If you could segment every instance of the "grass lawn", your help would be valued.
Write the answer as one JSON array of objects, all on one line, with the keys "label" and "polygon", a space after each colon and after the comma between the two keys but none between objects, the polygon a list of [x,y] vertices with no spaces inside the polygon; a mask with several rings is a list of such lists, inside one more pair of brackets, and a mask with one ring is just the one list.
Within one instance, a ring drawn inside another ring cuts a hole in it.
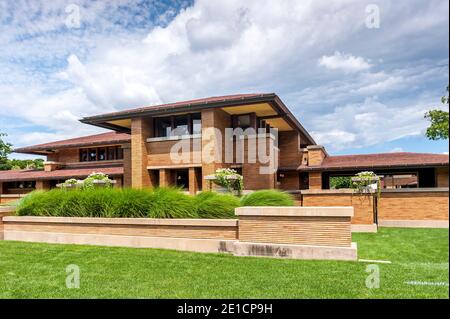
[{"label": "grass lawn", "polygon": [[[117,248],[90,246],[36,244],[0,241],[0,298],[449,298],[448,280],[449,272],[448,229],[417,229],[383,228],[376,234],[354,234],[354,239],[359,245],[359,259],[391,260],[392,264],[379,264],[380,274],[380,288],[366,288],[365,281],[368,274],[365,270],[369,263],[355,262],[288,260],[261,258],[237,257],[221,254],[205,254],[149,249]],[[69,289],[65,287],[66,267],[69,263],[80,266],[80,289]]]}]

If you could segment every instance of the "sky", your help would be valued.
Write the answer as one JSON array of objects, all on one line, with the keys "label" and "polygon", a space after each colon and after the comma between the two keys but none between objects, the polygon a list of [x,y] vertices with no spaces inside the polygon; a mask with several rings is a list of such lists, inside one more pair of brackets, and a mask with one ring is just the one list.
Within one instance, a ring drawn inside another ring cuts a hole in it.
[{"label": "sky", "polygon": [[[405,151],[443,153],[448,151],[448,141],[429,141],[424,135],[428,123],[423,114],[431,108],[445,108],[440,102],[449,81],[449,2],[445,0],[399,0],[395,1],[329,0],[245,0],[154,1],[126,0],[104,1],[80,0],[56,0],[48,1],[0,0],[0,131],[8,134],[7,140],[17,147],[103,132],[100,128],[79,123],[81,117],[131,108],[196,98],[242,93],[277,93],[319,144],[323,144],[331,155]],[[14,158],[29,158],[15,153]]]}]

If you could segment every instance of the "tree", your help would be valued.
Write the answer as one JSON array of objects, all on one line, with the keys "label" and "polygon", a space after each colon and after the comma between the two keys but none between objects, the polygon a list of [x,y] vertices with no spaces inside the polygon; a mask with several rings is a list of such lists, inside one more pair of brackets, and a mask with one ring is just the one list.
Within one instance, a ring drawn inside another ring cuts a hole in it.
[{"label": "tree", "polygon": [[352,187],[352,183],[351,176],[331,176],[330,179],[330,188],[333,189],[341,189],[350,188]]},{"label": "tree", "polygon": [[0,170],[10,170],[15,169],[13,170],[26,169],[43,169],[44,165],[43,166],[44,160],[42,159],[34,159],[24,160],[12,159],[8,159],[8,155],[12,154],[12,144],[6,142],[1,138],[8,135],[4,133],[0,133]]},{"label": "tree", "polygon": [[[424,115],[426,119],[430,120],[431,124],[427,129],[426,135],[429,139],[434,140],[444,139],[445,140],[449,138],[449,112],[443,110],[435,109],[431,110]],[[449,86],[447,86],[447,96],[443,96],[441,100],[442,103],[448,106],[449,104],[449,98],[448,94],[449,90]]]},{"label": "tree", "polygon": [[12,153],[12,144],[5,142],[2,138],[2,137],[6,137],[8,135],[4,133],[0,133],[0,170],[5,170],[9,169],[8,156],[8,155]]}]

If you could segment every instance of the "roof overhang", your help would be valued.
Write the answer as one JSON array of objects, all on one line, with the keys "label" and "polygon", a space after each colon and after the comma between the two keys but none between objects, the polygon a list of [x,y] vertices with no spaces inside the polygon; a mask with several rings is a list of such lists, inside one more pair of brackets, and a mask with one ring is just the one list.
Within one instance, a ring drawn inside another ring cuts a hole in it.
[{"label": "roof overhang", "polygon": [[258,104],[269,104],[279,117],[271,119],[273,121],[281,119],[290,125],[293,129],[302,133],[308,140],[309,144],[317,144],[312,137],[289,110],[277,95],[273,93],[263,94],[217,100],[206,102],[203,101],[199,102],[194,101],[190,102],[157,106],[158,107],[148,107],[88,117],[79,120],[83,123],[97,126],[114,130],[119,132],[130,133],[131,129],[126,125],[120,124],[125,120],[130,120],[137,117],[151,117],[186,113],[186,111],[195,112],[207,109],[227,109],[231,107],[248,106]]},{"label": "roof overhang", "polygon": [[312,166],[306,167],[308,166],[301,166],[296,169],[299,171],[328,171],[326,172],[333,171],[352,171],[371,170],[394,169],[401,169],[424,168],[430,168],[450,166],[448,162],[446,163],[435,163],[413,164],[405,164],[385,165],[363,166],[358,166],[350,167],[346,166],[334,167]]}]

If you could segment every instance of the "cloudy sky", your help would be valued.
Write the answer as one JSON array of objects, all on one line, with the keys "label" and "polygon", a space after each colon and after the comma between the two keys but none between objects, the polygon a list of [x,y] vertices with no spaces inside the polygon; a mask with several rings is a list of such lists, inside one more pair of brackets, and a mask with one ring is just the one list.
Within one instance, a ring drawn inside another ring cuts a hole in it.
[{"label": "cloudy sky", "polygon": [[9,134],[8,140],[18,147],[102,131],[78,122],[80,117],[135,107],[202,97],[240,93],[273,92],[278,94],[318,142],[326,146],[331,154],[341,154],[404,151],[444,153],[448,151],[448,143],[428,141],[423,135],[428,123],[422,116],[431,107],[441,107],[440,100],[449,81],[448,61],[449,57],[449,0],[398,1],[319,0],[246,0],[154,1],[124,0],[106,1],[58,0],[48,1],[0,0],[0,131]]}]

